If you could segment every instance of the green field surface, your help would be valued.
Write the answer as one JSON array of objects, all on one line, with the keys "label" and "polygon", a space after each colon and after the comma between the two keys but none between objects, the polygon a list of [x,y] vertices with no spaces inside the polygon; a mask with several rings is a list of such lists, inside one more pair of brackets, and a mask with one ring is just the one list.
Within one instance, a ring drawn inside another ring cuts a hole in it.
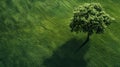
[{"label": "green field surface", "polygon": [[[0,67],[120,67],[120,0],[0,0]],[[83,47],[77,52],[75,52],[84,41],[85,41],[86,37],[86,33],[82,33],[82,32],[77,34],[73,32],[71,32],[69,27],[70,21],[73,15],[73,12],[74,8],[85,3],[100,3],[103,7],[106,12],[111,16],[115,18],[115,21],[111,23],[111,25],[107,28],[103,34],[94,34],[90,37],[90,41]]]}]

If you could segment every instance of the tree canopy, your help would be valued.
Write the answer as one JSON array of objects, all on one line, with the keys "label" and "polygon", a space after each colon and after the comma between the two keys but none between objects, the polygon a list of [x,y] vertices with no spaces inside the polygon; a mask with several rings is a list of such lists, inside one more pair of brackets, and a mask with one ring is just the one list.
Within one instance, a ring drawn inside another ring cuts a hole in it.
[{"label": "tree canopy", "polygon": [[70,24],[71,31],[74,32],[80,32],[78,31],[82,32],[80,31],[84,32],[88,32],[90,35],[95,32],[96,33],[103,33],[106,27],[111,24],[112,20],[114,20],[114,18],[113,18],[103,10],[102,6],[98,3],[86,3],[82,5],[81,5],[74,10],[74,15]]}]

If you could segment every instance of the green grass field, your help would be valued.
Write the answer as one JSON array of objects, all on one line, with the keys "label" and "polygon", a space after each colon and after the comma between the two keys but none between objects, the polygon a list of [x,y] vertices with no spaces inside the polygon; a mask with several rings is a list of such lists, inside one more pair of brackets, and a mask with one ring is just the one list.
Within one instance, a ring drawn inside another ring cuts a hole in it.
[{"label": "green grass field", "polygon": [[[120,0],[0,0],[0,67],[120,67]],[[92,3],[90,2],[100,3],[103,7],[106,12],[115,18],[115,20],[106,30],[104,34],[93,34],[91,37],[90,41],[81,49],[76,53],[75,52],[78,48],[84,41],[86,37],[86,33],[80,33],[78,34],[70,32],[69,23],[70,25],[70,20],[73,15],[73,9],[78,6],[84,3]]]}]

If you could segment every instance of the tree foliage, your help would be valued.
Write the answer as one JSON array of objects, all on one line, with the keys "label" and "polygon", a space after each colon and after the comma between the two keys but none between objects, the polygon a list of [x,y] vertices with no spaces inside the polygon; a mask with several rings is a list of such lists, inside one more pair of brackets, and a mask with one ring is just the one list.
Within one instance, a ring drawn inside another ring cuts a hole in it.
[{"label": "tree foliage", "polygon": [[99,3],[86,3],[80,6],[74,10],[74,15],[70,24],[71,31],[74,32],[72,31],[77,32],[81,31],[80,32],[82,31],[83,32],[88,32],[90,35],[95,32],[96,33],[103,33],[106,27],[111,24],[112,20],[114,20],[114,18],[113,18],[106,13],[103,9]]}]

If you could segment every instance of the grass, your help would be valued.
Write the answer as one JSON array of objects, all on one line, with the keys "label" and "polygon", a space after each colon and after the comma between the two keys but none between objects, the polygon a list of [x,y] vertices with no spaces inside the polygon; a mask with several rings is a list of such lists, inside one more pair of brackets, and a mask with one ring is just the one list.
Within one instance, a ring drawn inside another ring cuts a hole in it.
[{"label": "grass", "polygon": [[[120,67],[120,38],[119,34],[120,32],[120,21],[119,23],[120,17],[120,11],[119,7],[120,5],[120,1],[118,0],[81,0],[83,1],[77,0],[48,0],[8,0],[1,0],[0,3],[0,67]],[[70,19],[73,15],[72,13],[74,8],[86,2],[97,2],[101,3],[105,11],[115,18],[117,20],[110,25],[108,29],[106,29],[105,33],[100,35],[96,34],[92,35],[91,38],[90,42],[85,45],[78,53],[74,53],[75,50],[82,44],[86,37],[86,34],[82,33],[77,34],[73,33],[71,33],[69,27]]]}]

